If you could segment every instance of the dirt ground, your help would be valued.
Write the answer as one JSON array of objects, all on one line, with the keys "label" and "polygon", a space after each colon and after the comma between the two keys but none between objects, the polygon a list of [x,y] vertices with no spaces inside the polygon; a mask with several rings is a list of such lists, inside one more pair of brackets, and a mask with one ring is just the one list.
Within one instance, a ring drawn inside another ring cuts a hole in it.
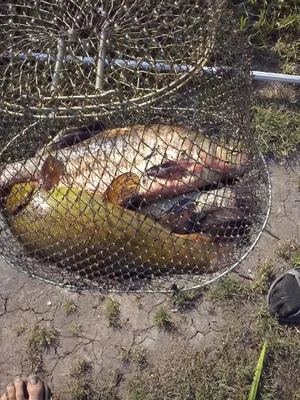
[{"label": "dirt ground", "polygon": [[[40,363],[42,375],[52,388],[57,399],[67,390],[71,371],[79,360],[84,359],[91,363],[93,369],[92,376],[100,386],[116,386],[119,399],[128,398],[128,384],[136,372],[125,361],[129,348],[132,354],[147,354],[148,361],[155,365],[167,355],[182,351],[186,352],[212,347],[217,343],[221,343],[231,323],[227,318],[227,307],[214,304],[206,293],[193,309],[185,313],[180,312],[172,301],[171,296],[154,294],[140,295],[131,294],[107,295],[86,292],[76,293],[30,278],[14,269],[1,259],[0,302],[0,383],[1,391],[16,374],[27,375],[32,367],[32,354],[29,349],[29,341],[35,326],[44,327],[57,330],[57,341],[47,349],[40,347]],[[300,227],[299,210],[300,193],[297,189],[296,180],[299,169],[297,161],[293,161],[287,166],[280,166],[270,161],[269,166],[271,175],[273,204],[268,226],[268,230],[282,241],[298,236]],[[278,243],[277,239],[265,232],[256,247],[239,268],[230,275],[240,274],[251,278],[257,266],[273,256]],[[109,296],[120,303],[120,319],[117,327],[109,326],[103,306]],[[154,314],[160,307],[165,307],[171,318],[175,328],[170,331],[158,328],[154,321]]]}]

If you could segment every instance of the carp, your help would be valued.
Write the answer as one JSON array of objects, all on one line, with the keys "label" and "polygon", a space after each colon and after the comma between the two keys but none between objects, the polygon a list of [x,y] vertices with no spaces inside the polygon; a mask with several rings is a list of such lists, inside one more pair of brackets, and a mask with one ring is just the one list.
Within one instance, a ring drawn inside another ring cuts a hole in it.
[{"label": "carp", "polygon": [[[94,274],[104,274],[115,271],[126,271],[130,274],[148,270],[155,274],[163,271],[174,272],[212,273],[218,270],[226,253],[225,248],[212,244],[212,238],[203,234],[180,235],[175,234],[150,218],[120,206],[115,201],[119,190],[128,189],[128,195],[135,192],[138,184],[136,176],[128,174],[113,181],[105,196],[98,192],[92,194],[82,189],[63,186],[60,181],[52,189],[47,189],[37,182],[16,183],[5,200],[5,216],[13,234],[33,256],[44,260],[47,259],[68,267],[75,272],[88,267]],[[53,159],[44,166],[43,172],[47,174],[50,163],[57,174],[64,169],[58,160]]]},{"label": "carp", "polygon": [[200,191],[198,190],[168,199],[160,199],[148,204],[142,204],[137,211],[152,218],[173,232],[180,234],[195,233],[195,232],[208,234],[212,236],[216,239],[226,237],[242,236],[252,224],[251,214],[257,205],[254,196],[248,188],[238,186],[227,186],[208,191]]},{"label": "carp", "polygon": [[[248,158],[245,152],[236,150],[232,146],[218,143],[197,132],[179,126],[163,125],[136,125],[132,126],[101,131],[88,137],[86,129],[81,132],[80,129],[63,134],[54,140],[34,157],[27,160],[0,166],[0,189],[11,188],[15,183],[38,182],[45,178],[44,187],[49,190],[50,186],[58,183],[44,175],[42,169],[48,156],[52,156],[64,166],[64,173],[60,180],[61,186],[83,189],[89,193],[97,192],[101,194],[105,193],[113,180],[124,174],[133,174],[139,178],[139,190],[136,194],[136,198],[140,201],[153,201],[159,196],[163,198],[168,198],[234,177],[242,175],[248,168]],[[127,204],[129,198],[120,198],[117,203],[123,206]]]}]

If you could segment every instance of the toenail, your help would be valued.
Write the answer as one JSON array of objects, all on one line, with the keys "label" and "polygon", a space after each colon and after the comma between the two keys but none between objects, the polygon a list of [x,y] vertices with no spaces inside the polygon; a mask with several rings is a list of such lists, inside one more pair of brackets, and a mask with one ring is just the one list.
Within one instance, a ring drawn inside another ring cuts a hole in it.
[{"label": "toenail", "polygon": [[18,376],[16,379],[15,377],[15,382],[20,382],[21,380],[20,376],[19,378]]},{"label": "toenail", "polygon": [[30,376],[29,382],[30,384],[35,385],[38,383],[38,377],[36,376],[32,376],[31,378]]}]

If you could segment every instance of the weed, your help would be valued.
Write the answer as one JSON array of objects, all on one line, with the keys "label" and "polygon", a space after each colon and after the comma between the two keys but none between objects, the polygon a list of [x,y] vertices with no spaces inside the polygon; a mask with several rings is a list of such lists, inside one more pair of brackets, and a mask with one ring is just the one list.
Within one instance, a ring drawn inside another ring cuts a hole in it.
[{"label": "weed", "polygon": [[147,351],[144,349],[138,349],[128,348],[120,346],[119,348],[120,352],[120,360],[125,363],[129,364],[130,362],[134,363],[141,369],[143,369],[148,365],[147,360]]},{"label": "weed", "polygon": [[79,323],[80,324],[76,323],[78,324],[73,324],[71,328],[71,332],[73,336],[78,336],[80,334],[82,327],[83,326]]},{"label": "weed", "polygon": [[132,359],[134,363],[140,367],[140,369],[143,369],[147,367],[148,363],[147,359],[148,355],[147,351],[144,349],[139,349],[141,350],[136,350],[133,352]]},{"label": "weed", "polygon": [[27,353],[31,366],[31,372],[37,372],[42,369],[43,361],[43,355],[44,351],[57,346],[58,335],[58,331],[56,329],[52,328],[41,327],[36,324],[32,329],[29,336],[27,340]]},{"label": "weed", "polygon": [[300,175],[298,175],[296,179],[296,187],[299,192],[300,190]]},{"label": "weed", "polygon": [[67,400],[118,400],[118,396],[116,394],[115,387],[106,387],[99,389],[97,387],[93,382],[91,374],[93,369],[91,363],[84,359],[79,359],[76,363],[72,368],[70,372],[67,387],[68,385],[66,396]]},{"label": "weed", "polygon": [[239,281],[230,275],[227,276],[219,280],[212,289],[209,293],[210,297],[216,300],[228,303],[229,305],[233,305],[238,302],[238,303],[245,302],[253,297],[253,292],[252,287],[248,284],[243,283]]},{"label": "weed", "polygon": [[109,298],[105,303],[102,308],[108,321],[109,325],[110,326],[115,327],[115,328],[119,326],[120,314],[120,305],[118,301],[111,298]]},{"label": "weed", "polygon": [[97,400],[118,400],[119,398],[116,394],[114,388],[104,387],[106,388],[101,389],[101,390],[99,393],[97,390],[97,397],[94,399]]},{"label": "weed", "polygon": [[154,317],[154,323],[158,328],[166,330],[170,330],[172,326],[173,325],[170,317],[166,310],[164,308],[160,308],[155,312]]},{"label": "weed", "polygon": [[267,261],[260,266],[259,266],[256,272],[256,278],[254,283],[252,286],[253,290],[258,293],[263,295],[267,293],[270,286],[272,282],[275,278],[274,266],[272,262],[271,261]]},{"label": "weed", "polygon": [[92,386],[91,379],[90,375],[92,371],[92,367],[89,361],[83,359],[79,359],[73,366],[71,370],[69,375],[68,388],[68,395],[71,400],[89,400],[93,398],[94,392]]},{"label": "weed", "polygon": [[191,309],[195,306],[195,302],[202,296],[202,292],[198,290],[190,290],[192,291],[188,291],[180,292],[177,294],[173,295],[173,305],[179,309],[179,311],[187,311]]},{"label": "weed", "polygon": [[252,44],[254,52],[258,55],[264,55],[272,53],[279,59],[279,68],[283,64],[288,65],[299,64],[299,55],[300,45],[298,32],[300,28],[300,9],[298,5],[298,0],[290,0],[286,1],[278,0],[254,0],[248,1],[232,0],[231,2],[240,18],[240,24],[241,30],[247,34],[249,39]]},{"label": "weed", "polygon": [[278,256],[279,256],[285,260],[290,260],[291,257],[293,253],[298,247],[297,243],[292,239],[290,239],[278,245],[277,249],[276,253],[277,251]]},{"label": "weed", "polygon": [[[294,399],[299,390],[298,366],[300,354],[300,338],[296,329],[281,326],[268,312],[265,307],[258,307],[253,303],[248,302],[228,310],[226,317],[228,321],[228,326],[221,340],[216,339],[210,347],[201,348],[197,351],[185,349],[162,355],[155,366],[149,366],[146,372],[140,374],[137,378],[133,379],[128,387],[128,398],[132,400],[177,399],[211,399],[218,400],[231,399],[235,400],[248,398],[250,388],[258,358],[264,341],[268,340],[268,356],[265,360],[260,387],[261,399]],[[293,379],[289,379],[292,373]]]},{"label": "weed", "polygon": [[256,134],[260,142],[260,145],[262,152],[273,155],[278,158],[282,157],[286,157],[294,153],[300,143],[300,116],[299,112],[279,109],[273,105],[268,105],[264,107],[258,105],[254,107],[254,113],[253,126]]},{"label": "weed", "polygon": [[92,371],[92,367],[91,363],[84,359],[81,359],[77,361],[77,362],[72,368],[70,372],[70,377],[77,379],[81,378],[82,376],[86,376]]},{"label": "weed", "polygon": [[266,309],[265,307],[259,307],[256,312],[256,319],[255,323],[256,325],[256,329],[262,337],[269,338],[269,336],[276,336],[276,334],[279,334],[282,329],[281,325],[279,325],[278,321],[273,317],[270,314]]},{"label": "weed", "polygon": [[74,314],[77,312],[77,307],[73,301],[74,300],[66,300],[63,305],[64,311],[66,312],[67,316]]},{"label": "weed", "polygon": [[300,250],[296,250],[294,254],[293,255],[291,262],[291,266],[292,268],[296,268],[300,267]]},{"label": "weed", "polygon": [[136,295],[135,297],[138,308],[141,309],[142,307],[142,296],[140,294],[136,294]]}]

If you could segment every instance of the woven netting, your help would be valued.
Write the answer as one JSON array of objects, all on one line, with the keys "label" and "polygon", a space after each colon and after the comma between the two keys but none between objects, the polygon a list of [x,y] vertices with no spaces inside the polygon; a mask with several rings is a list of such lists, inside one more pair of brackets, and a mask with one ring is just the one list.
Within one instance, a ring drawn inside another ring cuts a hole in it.
[{"label": "woven netting", "polygon": [[230,270],[245,257],[257,241],[266,223],[270,205],[270,192],[268,174],[251,129],[251,86],[249,47],[224,1],[157,1],[153,2],[113,1],[96,4],[79,0],[70,2],[23,1],[1,5],[0,51],[1,129],[0,177],[1,215],[1,251],[4,258],[22,271],[51,282],[74,287],[113,290],[143,290],[166,291],[178,288],[192,288],[211,282]]}]

